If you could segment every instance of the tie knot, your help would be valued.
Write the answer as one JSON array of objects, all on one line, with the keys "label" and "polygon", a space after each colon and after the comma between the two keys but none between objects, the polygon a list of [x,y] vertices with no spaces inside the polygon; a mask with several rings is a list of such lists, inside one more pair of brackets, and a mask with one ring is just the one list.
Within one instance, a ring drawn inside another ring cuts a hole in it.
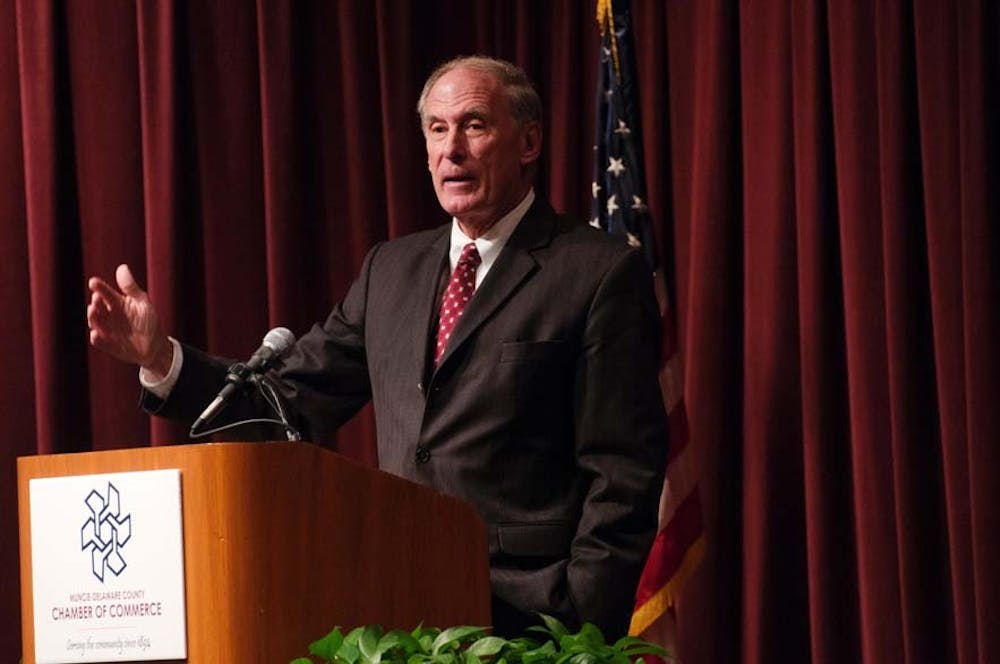
[{"label": "tie knot", "polygon": [[474,242],[470,242],[464,246],[457,264],[458,265],[477,267],[481,262],[481,257]]}]

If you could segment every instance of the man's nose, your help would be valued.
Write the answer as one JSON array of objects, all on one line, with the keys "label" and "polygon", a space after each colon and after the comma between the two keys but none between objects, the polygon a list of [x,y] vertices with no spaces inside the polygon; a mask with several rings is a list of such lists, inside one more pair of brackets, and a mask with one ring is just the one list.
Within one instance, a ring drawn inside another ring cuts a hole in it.
[{"label": "man's nose", "polygon": [[445,155],[449,160],[456,161],[461,161],[467,155],[467,147],[464,134],[458,126],[450,130],[445,140],[444,151]]}]

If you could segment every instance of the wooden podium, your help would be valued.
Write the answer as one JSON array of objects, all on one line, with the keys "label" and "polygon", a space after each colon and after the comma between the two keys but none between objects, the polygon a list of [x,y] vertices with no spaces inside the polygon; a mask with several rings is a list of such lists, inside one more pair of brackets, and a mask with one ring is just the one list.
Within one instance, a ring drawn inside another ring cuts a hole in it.
[{"label": "wooden podium", "polygon": [[337,625],[348,627],[370,624],[409,629],[417,625],[490,624],[490,602],[485,525],[469,505],[397,477],[359,465],[339,455],[307,443],[213,443],[18,458],[22,637],[24,664],[34,663],[34,651],[29,481],[36,478],[175,468],[181,471],[188,661],[194,663],[235,662],[285,663],[307,653],[308,644]]}]

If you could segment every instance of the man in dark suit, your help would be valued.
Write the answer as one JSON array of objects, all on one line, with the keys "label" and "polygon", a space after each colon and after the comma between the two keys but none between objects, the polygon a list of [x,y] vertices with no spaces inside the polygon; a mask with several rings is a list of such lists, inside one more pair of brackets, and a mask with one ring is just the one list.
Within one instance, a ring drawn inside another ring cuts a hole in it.
[{"label": "man in dark suit", "polygon": [[[533,612],[550,613],[573,625],[591,620],[613,638],[626,632],[636,584],[653,535],[666,454],[666,420],[657,380],[659,337],[658,317],[649,270],[640,254],[618,239],[562,217],[534,194],[532,184],[541,147],[541,101],[523,72],[507,62],[477,57],[457,59],[439,67],[427,81],[418,105],[433,183],[441,206],[454,218],[450,225],[379,244],[370,251],[353,286],[327,319],[302,337],[272,376],[307,436],[320,442],[371,398],[376,409],[379,467],[471,502],[488,524],[495,631],[509,636],[536,622]],[[222,385],[228,363],[164,336],[148,298],[124,266],[118,267],[118,290],[94,277],[88,317],[93,345],[141,366],[145,408],[157,414],[192,420]]]}]

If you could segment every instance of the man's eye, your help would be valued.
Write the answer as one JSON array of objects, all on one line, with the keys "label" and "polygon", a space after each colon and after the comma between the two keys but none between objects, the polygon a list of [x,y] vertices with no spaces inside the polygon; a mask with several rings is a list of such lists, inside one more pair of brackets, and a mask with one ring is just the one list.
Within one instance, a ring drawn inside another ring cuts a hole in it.
[{"label": "man's eye", "polygon": [[429,126],[429,133],[440,134],[445,133],[448,129],[443,125],[438,124]]},{"label": "man's eye", "polygon": [[466,125],[468,130],[473,131],[479,132],[480,131],[484,131],[486,127],[485,123],[480,121],[472,121]]}]

